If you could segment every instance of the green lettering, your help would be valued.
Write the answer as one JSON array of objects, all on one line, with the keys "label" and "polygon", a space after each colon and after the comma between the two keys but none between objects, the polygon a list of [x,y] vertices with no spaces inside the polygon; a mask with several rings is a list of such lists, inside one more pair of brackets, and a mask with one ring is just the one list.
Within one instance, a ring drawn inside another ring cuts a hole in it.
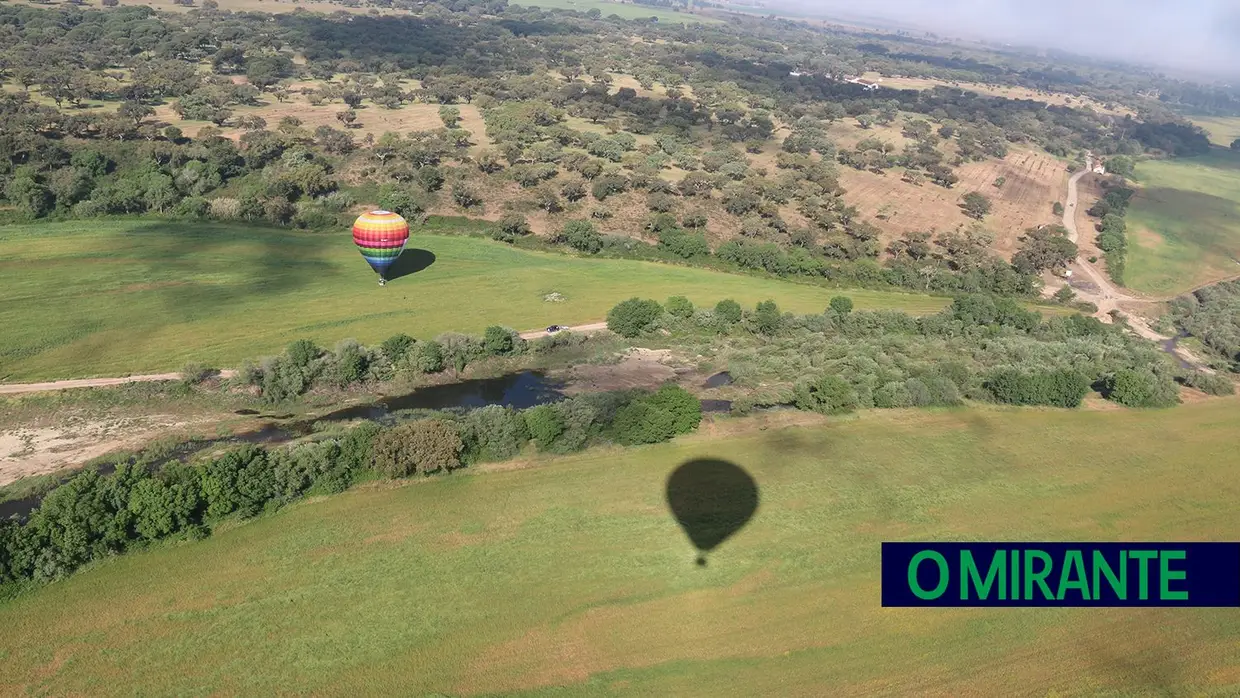
[{"label": "green lettering", "polygon": [[1155,551],[1129,551],[1128,555],[1130,560],[1140,560],[1139,575],[1139,599],[1144,600],[1149,599],[1149,562],[1159,554]]},{"label": "green lettering", "polygon": [[[1025,550],[1024,559],[1024,564],[1026,572],[1026,577],[1024,585],[1024,600],[1032,600],[1033,594],[1033,587],[1035,583],[1041,588],[1043,597],[1048,600],[1055,599],[1045,581],[1046,577],[1051,573],[1053,564],[1051,556],[1043,550]],[[1039,571],[1034,571],[1033,563],[1035,559],[1043,561],[1043,568]]]},{"label": "green lettering", "polygon": [[1093,578],[1093,599],[1101,600],[1101,575],[1106,577],[1118,600],[1127,600],[1127,551],[1120,551],[1120,559],[1119,576],[1117,577],[1101,551],[1095,550],[1092,558]]},{"label": "green lettering", "polygon": [[[925,600],[931,600],[936,599],[944,593],[949,583],[949,572],[946,560],[940,553],[932,550],[924,550],[914,555],[909,564],[908,573],[908,581],[910,590],[919,598]],[[933,560],[939,566],[939,582],[933,591],[927,592],[918,584],[917,571],[921,562],[927,559]]]},{"label": "green lettering", "polygon": [[1188,591],[1170,591],[1169,582],[1173,580],[1185,580],[1187,575],[1186,571],[1181,570],[1171,571],[1169,564],[1171,559],[1181,560],[1186,559],[1186,551],[1182,550],[1161,551],[1159,556],[1160,562],[1160,600],[1188,600]]},{"label": "green lettering", "polygon": [[984,583],[980,577],[980,573],[971,551],[961,550],[961,577],[960,600],[968,600],[970,584],[977,590],[977,600],[984,600],[988,598],[993,584],[998,580],[998,597],[1001,601],[1006,598],[1006,555],[1002,550],[993,555]]},{"label": "green lettering", "polygon": [[1012,550],[1010,567],[1011,571],[1010,590],[1010,599],[1015,600],[1020,599],[1020,550]]},{"label": "green lettering", "polygon": [[[1062,567],[1056,599],[1064,601],[1066,590],[1073,589],[1079,591],[1083,600],[1090,600],[1087,578],[1084,569],[1084,563],[1081,551],[1077,550],[1070,550],[1066,552],[1063,568]],[[1075,579],[1069,579],[1069,575],[1074,573]]]}]

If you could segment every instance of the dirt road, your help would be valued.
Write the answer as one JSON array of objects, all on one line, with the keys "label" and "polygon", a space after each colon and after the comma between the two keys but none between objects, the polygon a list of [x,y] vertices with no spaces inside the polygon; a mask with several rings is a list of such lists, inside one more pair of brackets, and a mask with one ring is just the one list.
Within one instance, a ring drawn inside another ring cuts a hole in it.
[{"label": "dirt road", "polygon": [[[139,382],[173,381],[181,379],[181,373],[161,373],[109,378],[78,379],[35,383],[13,384],[0,384],[0,394],[18,394],[80,388],[107,387]],[[598,322],[567,327],[571,332],[590,333],[606,330],[607,322]],[[536,339],[550,334],[544,329],[523,332],[519,335],[525,339]],[[236,370],[223,370],[218,375],[222,378],[230,378],[236,375]]]},{"label": "dirt road", "polygon": [[[597,322],[586,324],[567,327],[566,329],[573,332],[584,333],[590,333],[607,330],[607,322]],[[520,336],[524,339],[535,339],[547,336],[550,334],[545,330],[533,330],[520,333]]]},{"label": "dirt road", "polygon": [[[1111,312],[1118,309],[1118,302],[1141,303],[1155,303],[1165,301],[1171,298],[1139,298],[1120,292],[1096,266],[1084,258],[1078,257],[1070,266],[1074,274],[1082,271],[1099,290],[1094,292],[1079,288],[1072,288],[1081,300],[1094,303],[1098,309],[1094,316],[1107,323],[1112,322]],[[1076,209],[1078,205],[1078,181],[1093,169],[1093,157],[1087,154],[1085,168],[1069,178],[1063,220],[1063,225],[1072,241],[1078,244],[1079,236],[1075,220]],[[1168,342],[1174,338],[1159,333],[1150,328],[1145,318],[1126,313],[1129,328],[1139,336],[1159,343]],[[1203,361],[1182,347],[1174,346],[1170,351],[1197,369],[1212,373]]]}]

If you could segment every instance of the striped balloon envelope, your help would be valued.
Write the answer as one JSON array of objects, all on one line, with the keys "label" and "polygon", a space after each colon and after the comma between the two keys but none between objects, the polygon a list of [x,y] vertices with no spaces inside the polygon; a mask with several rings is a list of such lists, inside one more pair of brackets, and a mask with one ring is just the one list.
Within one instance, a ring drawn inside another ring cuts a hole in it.
[{"label": "striped balloon envelope", "polygon": [[402,216],[382,209],[361,214],[356,220],[352,229],[354,243],[368,263],[380,277],[380,286],[385,284],[385,274],[402,252],[409,237],[409,227],[407,222]]}]

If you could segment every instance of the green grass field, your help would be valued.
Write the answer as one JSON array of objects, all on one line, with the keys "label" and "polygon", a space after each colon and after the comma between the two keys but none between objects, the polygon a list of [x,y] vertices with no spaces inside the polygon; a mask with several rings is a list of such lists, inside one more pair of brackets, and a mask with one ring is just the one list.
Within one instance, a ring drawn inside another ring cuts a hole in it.
[{"label": "green grass field", "polygon": [[[102,376],[177,370],[190,360],[225,368],[276,351],[294,339],[306,336],[329,345],[348,337],[371,343],[401,331],[424,339],[447,330],[479,333],[489,324],[504,324],[523,331],[552,324],[578,324],[600,321],[615,303],[636,295],[663,300],[676,293],[709,305],[729,296],[748,306],[770,297],[793,312],[821,312],[834,294],[848,293],[860,308],[895,308],[918,314],[937,312],[947,300],[914,294],[833,290],[781,281],[630,260],[589,259],[520,250],[489,240],[414,232],[400,263],[434,262],[381,288],[346,231],[330,234],[246,226],[143,220],[94,220],[0,227],[0,380],[10,381]],[[545,294],[562,293],[565,302],[545,302]]]},{"label": "green grass field", "polygon": [[573,10],[584,13],[594,8],[598,9],[604,18],[614,14],[624,19],[645,19],[653,16],[663,23],[716,23],[720,20],[707,16],[691,14],[635,4],[612,2],[605,0],[524,0],[516,3],[528,7],[538,7],[544,9],[554,9]]},{"label": "green grass field", "polygon": [[1200,116],[1194,116],[1190,119],[1207,131],[1212,142],[1223,147],[1228,147],[1235,139],[1240,138],[1240,117]]},{"label": "green grass field", "polygon": [[1136,171],[1142,188],[1131,204],[1127,216],[1129,247],[1125,284],[1135,290],[1160,295],[1171,295],[1211,282],[1240,275],[1240,153],[1218,150],[1209,156],[1184,159],[1142,162]]},{"label": "green grass field", "polygon": [[[953,410],[868,412],[852,419],[760,430],[760,418],[720,423],[697,436],[650,448],[600,451],[394,487],[374,486],[297,505],[206,539],[117,558],[0,606],[0,695],[274,695],[782,695],[1237,695],[1240,609],[884,609],[879,606],[879,543],[890,540],[1238,540],[1235,500],[1240,401],[1229,397],[1162,411]],[[676,464],[702,455],[727,458],[751,472],[762,499],[754,519],[698,568],[691,547],[664,506],[663,483]]]}]

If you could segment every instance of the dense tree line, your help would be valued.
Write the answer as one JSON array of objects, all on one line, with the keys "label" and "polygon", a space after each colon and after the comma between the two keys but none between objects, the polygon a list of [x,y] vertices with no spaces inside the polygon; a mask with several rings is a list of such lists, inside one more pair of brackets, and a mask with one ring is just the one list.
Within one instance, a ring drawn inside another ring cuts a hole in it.
[{"label": "dense tree line", "polygon": [[529,353],[541,353],[582,341],[584,337],[567,333],[545,337],[529,343],[516,331],[502,326],[490,326],[481,337],[452,332],[443,333],[430,340],[419,341],[406,334],[393,335],[377,346],[367,347],[351,339],[341,340],[329,351],[306,339],[294,341],[279,355],[244,362],[235,379],[238,384],[255,388],[266,402],[276,403],[295,398],[315,388],[343,389],[359,384],[389,381],[396,378],[438,374],[447,371],[458,376],[470,365],[490,357],[514,357]]},{"label": "dense tree line", "polygon": [[51,490],[25,521],[0,520],[0,593],[18,591],[23,585],[58,580],[88,562],[142,548],[169,538],[200,539],[225,520],[271,512],[306,495],[340,493],[368,471],[392,478],[433,475],[452,471],[475,462],[511,459],[531,446],[541,452],[562,453],[577,451],[595,443],[647,444],[664,441],[696,429],[702,418],[700,401],[678,386],[668,385],[654,392],[628,391],[583,395],[524,410],[490,406],[462,413],[424,417],[385,428],[367,421],[344,435],[291,446],[261,447],[249,444],[202,462],[157,464],[136,456],[114,464],[116,470],[106,476],[93,466]]},{"label": "dense tree line", "polygon": [[967,399],[1018,405],[1078,406],[1091,389],[1116,402],[1133,407],[1163,407],[1179,402],[1177,383],[1200,385],[1205,374],[1182,371],[1153,345],[1127,335],[1122,329],[1082,315],[1044,318],[1014,300],[975,294],[958,297],[939,314],[919,318],[895,311],[854,311],[848,298],[836,298],[823,313],[799,316],[781,312],[771,300],[747,311],[728,299],[711,308],[695,308],[682,298],[669,299],[665,306],[653,300],[632,299],[613,308],[608,325],[621,334],[635,337],[665,329],[672,334],[669,342],[718,357],[748,393],[733,404],[742,411],[753,405],[790,403],[802,409],[832,414],[856,409],[956,405]]},{"label": "dense tree line", "polygon": [[1087,210],[1088,215],[1101,220],[1095,226],[1099,234],[1096,239],[1098,246],[1104,253],[1107,264],[1107,270],[1113,281],[1120,285],[1124,284],[1127,244],[1125,215],[1129,201],[1135,191],[1116,182],[1109,181],[1103,183],[1107,190],[1103,197]]},{"label": "dense tree line", "polygon": [[1170,303],[1169,315],[1176,327],[1199,340],[1219,361],[1222,369],[1240,373],[1240,280],[1216,284],[1200,289],[1188,295],[1177,298]]}]

